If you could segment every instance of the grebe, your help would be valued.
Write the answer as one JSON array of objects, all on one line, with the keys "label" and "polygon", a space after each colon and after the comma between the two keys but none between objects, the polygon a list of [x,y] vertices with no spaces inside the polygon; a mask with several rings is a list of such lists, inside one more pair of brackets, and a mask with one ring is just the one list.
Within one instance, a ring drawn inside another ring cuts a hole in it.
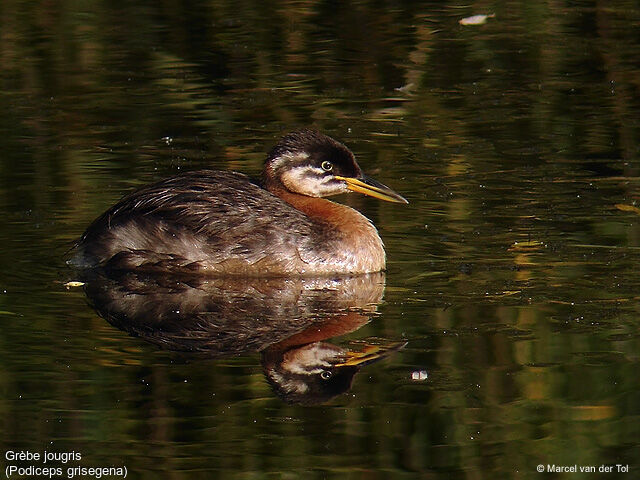
[{"label": "grebe", "polygon": [[332,202],[321,197],[354,191],[392,202],[408,203],[404,198],[383,184],[364,176],[351,151],[341,143],[317,131],[305,130],[286,135],[270,152],[265,163],[261,185],[241,173],[206,170],[189,172],[144,187],[125,197],[93,222],[77,243],[70,263],[83,268],[103,266],[117,269],[168,272],[194,272],[221,275],[266,276],[297,275],[359,274],[382,271],[385,267],[385,251],[377,230],[367,218],[350,207]]}]

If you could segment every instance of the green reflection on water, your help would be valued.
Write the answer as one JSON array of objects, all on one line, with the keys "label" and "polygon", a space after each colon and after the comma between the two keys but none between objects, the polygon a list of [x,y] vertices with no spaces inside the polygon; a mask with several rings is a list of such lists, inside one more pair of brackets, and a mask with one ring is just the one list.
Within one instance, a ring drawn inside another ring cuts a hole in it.
[{"label": "green reflection on water", "polygon": [[[254,2],[247,4],[212,2],[125,5],[97,2],[79,4],[8,1],[0,6],[0,107],[0,244],[0,321],[2,448],[80,450],[88,465],[126,464],[135,479],[171,472],[175,478],[242,478],[286,475],[325,478],[391,477],[504,478],[536,477],[537,464],[588,465],[627,463],[638,472],[640,426],[638,358],[639,216],[615,207],[638,202],[639,76],[638,7],[634,4],[496,2],[488,12],[484,4],[363,2],[341,3]],[[405,209],[364,198],[342,198],[374,219],[385,241],[389,259],[386,296],[378,318],[342,341],[373,337],[408,340],[406,349],[363,373],[349,394],[314,408],[286,405],[274,396],[260,372],[258,354],[209,361],[177,358],[113,328],[87,307],[82,293],[61,288],[70,275],[62,261],[66,248],[94,217],[133,187],[188,169],[209,167],[258,173],[266,151],[284,131],[311,124],[347,142],[365,170],[412,201]],[[461,27],[457,20],[478,13],[495,13],[483,26]],[[413,372],[425,372],[426,380],[412,380]]]}]

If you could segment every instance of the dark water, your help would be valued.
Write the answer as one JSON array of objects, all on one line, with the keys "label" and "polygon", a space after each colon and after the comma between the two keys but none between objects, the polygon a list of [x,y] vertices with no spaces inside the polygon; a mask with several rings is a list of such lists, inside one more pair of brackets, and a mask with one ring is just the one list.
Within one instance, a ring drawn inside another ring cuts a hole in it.
[{"label": "dark water", "polygon": [[[558,473],[555,478],[640,478],[640,273],[640,26],[640,8],[636,2],[501,2],[468,4],[449,2],[7,2],[0,4],[0,322],[0,448],[5,466],[43,466],[36,462],[7,460],[6,451],[80,452],[82,460],[49,462],[56,467],[126,467],[129,478],[540,478],[537,465],[595,467],[596,474]],[[69,245],[98,214],[134,187],[186,170],[208,167],[258,173],[266,152],[283,133],[310,124],[350,145],[365,170],[410,199],[406,207],[353,195],[338,199],[361,210],[377,224],[387,247],[388,273],[365,284],[220,285],[214,282],[160,285],[138,278],[106,279],[86,289],[63,287],[75,275],[63,262]],[[284,363],[291,346],[305,353],[318,344],[345,364],[348,351],[385,358],[332,370],[339,388],[304,399],[287,397],[265,373]],[[188,312],[174,313],[193,298],[206,303],[208,315],[183,321]],[[460,18],[495,12],[483,25],[460,26]],[[237,333],[238,314],[249,328]]]}]

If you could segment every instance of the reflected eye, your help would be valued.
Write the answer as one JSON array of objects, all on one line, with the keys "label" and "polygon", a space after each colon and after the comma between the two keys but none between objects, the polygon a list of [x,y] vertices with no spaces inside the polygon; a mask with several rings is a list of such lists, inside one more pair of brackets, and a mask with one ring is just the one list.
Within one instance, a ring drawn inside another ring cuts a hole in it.
[{"label": "reflected eye", "polygon": [[325,370],[320,373],[320,377],[324,380],[327,380],[331,378],[332,376],[332,372],[328,370]]},{"label": "reflected eye", "polygon": [[322,161],[321,167],[324,171],[328,172],[332,170],[333,169],[333,165],[332,163],[328,161],[324,161],[323,163]]}]

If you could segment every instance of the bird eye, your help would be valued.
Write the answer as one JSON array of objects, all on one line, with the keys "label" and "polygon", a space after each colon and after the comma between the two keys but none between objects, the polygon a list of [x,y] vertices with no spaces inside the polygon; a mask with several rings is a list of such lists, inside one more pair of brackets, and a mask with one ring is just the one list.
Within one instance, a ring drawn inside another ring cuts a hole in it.
[{"label": "bird eye", "polygon": [[328,161],[323,161],[325,162],[322,162],[321,166],[323,170],[328,172],[332,170],[333,169],[333,165],[332,163]]},{"label": "bird eye", "polygon": [[323,380],[327,380],[331,378],[333,374],[332,373],[332,372],[328,370],[324,370],[320,373],[320,376]]}]

